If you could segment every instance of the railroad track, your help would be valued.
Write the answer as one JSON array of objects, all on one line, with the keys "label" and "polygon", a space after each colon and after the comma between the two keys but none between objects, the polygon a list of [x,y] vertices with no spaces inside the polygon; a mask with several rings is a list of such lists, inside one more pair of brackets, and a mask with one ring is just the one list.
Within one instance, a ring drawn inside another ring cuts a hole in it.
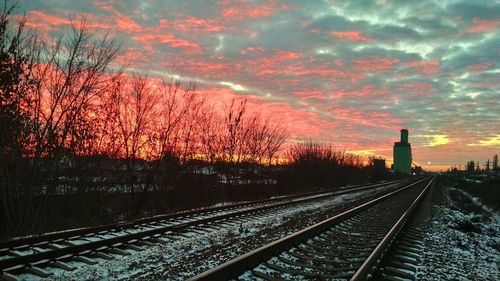
[{"label": "railroad track", "polygon": [[198,280],[228,280],[232,279],[243,280],[366,280],[372,273],[380,260],[408,219],[417,208],[427,192],[433,184],[434,178],[424,178],[356,207],[252,251],[189,279],[193,281]]},{"label": "railroad track", "polygon": [[431,216],[431,212],[433,204],[432,200],[436,192],[429,192],[425,197],[418,208],[408,221],[395,240],[389,247],[387,252],[383,257],[372,275],[374,280],[388,281],[399,280],[423,280],[424,274],[418,269],[425,251],[424,240],[427,225]]},{"label": "railroad track", "polygon": [[395,181],[377,184],[347,187],[334,191],[318,192],[250,202],[165,215],[109,225],[73,230],[23,239],[18,239],[0,243],[0,279],[9,280],[19,280],[18,276],[26,273],[44,278],[52,275],[45,268],[57,268],[65,270],[74,270],[75,268],[66,262],[71,261],[77,261],[88,264],[97,264],[96,258],[105,259],[112,259],[114,255],[128,255],[131,251],[140,251],[145,246],[150,246],[155,243],[165,243],[179,236],[183,236],[186,230],[197,231],[219,227],[218,224],[225,223],[233,224],[250,216],[253,217],[263,213],[273,212],[281,209],[309,203],[318,200],[327,200],[333,196],[379,188],[401,184],[406,181]]}]

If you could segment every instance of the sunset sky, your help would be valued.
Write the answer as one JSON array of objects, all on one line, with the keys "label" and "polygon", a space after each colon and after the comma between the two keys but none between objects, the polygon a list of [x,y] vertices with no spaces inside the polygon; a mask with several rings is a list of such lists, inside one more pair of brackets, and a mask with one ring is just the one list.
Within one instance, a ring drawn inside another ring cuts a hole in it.
[{"label": "sunset sky", "polygon": [[329,143],[346,150],[392,158],[392,144],[398,140],[400,128],[408,128],[415,162],[432,169],[453,165],[463,165],[469,160],[485,162],[496,153],[500,154],[500,1],[448,1],[444,0],[394,1],[250,1],[151,1],[117,0],[106,1],[56,0],[37,1],[20,0],[16,13],[27,13],[29,27],[38,29],[41,38],[48,38],[69,24],[69,18],[84,14],[98,34],[108,32],[122,44],[125,53],[121,61],[129,64],[128,72],[144,72],[151,76],[166,74],[175,67],[181,68],[183,79],[197,81],[200,93],[222,103],[234,97],[246,97],[252,109],[275,116],[288,124],[292,142],[308,139]]}]

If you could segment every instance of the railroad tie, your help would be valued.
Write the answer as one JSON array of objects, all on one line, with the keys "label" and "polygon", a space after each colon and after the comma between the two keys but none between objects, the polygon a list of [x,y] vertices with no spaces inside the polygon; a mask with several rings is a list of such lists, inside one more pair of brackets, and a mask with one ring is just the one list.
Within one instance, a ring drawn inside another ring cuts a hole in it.
[{"label": "railroad tie", "polygon": [[143,251],[144,249],[136,245],[132,244],[128,244],[124,246],[135,251],[140,252],[138,251]]},{"label": "railroad tie", "polygon": [[76,267],[74,266],[72,266],[64,262],[60,261],[56,261],[52,263],[51,262],[50,266],[55,267],[68,271],[72,271],[76,270]]},{"label": "railroad tie", "polygon": [[27,268],[26,267],[26,271],[31,274],[38,276],[42,278],[46,278],[52,275],[53,273],[47,271],[43,269],[36,266],[31,266]]},{"label": "railroad tie", "polygon": [[114,257],[108,254],[101,252],[97,252],[93,253],[93,255],[99,258],[107,260],[113,260],[114,258]]},{"label": "railroad tie", "polygon": [[[155,237],[156,238],[152,238],[148,240],[154,243],[161,244],[165,244],[169,242],[169,241],[159,238]],[[175,237],[169,237],[173,240],[178,240],[173,238]]]},{"label": "railroad tie", "polygon": [[273,264],[272,264],[268,262],[266,266],[276,271],[277,272],[282,273],[289,274],[296,277],[303,276],[307,278],[318,278],[318,280],[328,280],[333,279],[348,278],[354,274],[354,270],[350,272],[342,273],[333,275],[315,272],[309,272],[298,270],[299,269],[287,268],[279,265]]},{"label": "railroad tie", "polygon": [[397,261],[390,261],[389,265],[391,266],[400,268],[411,271],[415,273],[417,272],[417,267],[414,265],[413,264],[405,263]]},{"label": "railroad tie", "polygon": [[188,231],[196,234],[203,235],[209,232],[210,231],[207,231],[203,229],[197,229],[194,228],[186,230]]},{"label": "railroad tie", "polygon": [[119,248],[111,248],[109,251],[109,252],[124,256],[126,256],[130,255],[130,253],[126,251]]},{"label": "railroad tie", "polygon": [[396,260],[398,260],[402,262],[413,264],[417,264],[417,259],[416,259],[412,257],[408,257],[410,256],[395,254],[392,258]]},{"label": "railroad tie", "polygon": [[0,274],[0,279],[4,281],[19,281],[21,280],[17,277],[9,273],[4,272],[1,276]]},{"label": "railroad tie", "polygon": [[414,252],[410,252],[402,249],[398,249],[396,252],[396,254],[398,254],[402,256],[410,257],[416,260],[420,259],[419,258],[419,255]]},{"label": "railroad tie", "polygon": [[34,252],[39,253],[47,251],[48,250],[38,247],[33,247],[32,249]]},{"label": "railroad tie", "polygon": [[399,277],[411,280],[415,280],[414,272],[413,272],[403,269],[389,266],[384,268],[384,273],[388,273],[390,275]]},{"label": "railroad tie", "polygon": [[351,267],[334,267],[325,265],[316,265],[312,263],[310,264],[303,263],[302,261],[293,261],[287,258],[279,256],[278,258],[281,262],[289,264],[294,266],[308,268],[316,269],[321,270],[333,272],[331,271],[339,271],[343,272],[347,271],[351,271],[354,269]]},{"label": "railroad tie", "polygon": [[16,250],[10,250],[9,253],[9,255],[16,257],[17,257],[24,255],[20,252]]},{"label": "railroad tie", "polygon": [[98,263],[98,262],[90,258],[83,256],[77,256],[73,258],[73,260],[87,264],[92,265],[94,265]]},{"label": "railroad tie", "polygon": [[204,228],[208,230],[214,231],[218,231],[222,229],[221,228],[217,226],[208,224],[203,226],[205,227]]},{"label": "railroad tie", "polygon": [[64,248],[66,247],[57,243],[51,243],[47,245],[48,248],[55,249],[55,250]]},{"label": "railroad tie", "polygon": [[153,243],[149,241],[145,240],[140,240],[139,243],[149,247],[155,246],[155,243]]}]

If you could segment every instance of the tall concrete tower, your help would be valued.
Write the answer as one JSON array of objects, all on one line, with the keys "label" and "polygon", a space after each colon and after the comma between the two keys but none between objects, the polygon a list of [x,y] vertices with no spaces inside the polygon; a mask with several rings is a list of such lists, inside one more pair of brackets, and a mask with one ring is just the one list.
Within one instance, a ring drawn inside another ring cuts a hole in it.
[{"label": "tall concrete tower", "polygon": [[395,142],[393,147],[394,171],[407,174],[411,174],[411,165],[412,161],[411,146],[408,140],[408,129],[401,129],[401,138],[400,142]]}]

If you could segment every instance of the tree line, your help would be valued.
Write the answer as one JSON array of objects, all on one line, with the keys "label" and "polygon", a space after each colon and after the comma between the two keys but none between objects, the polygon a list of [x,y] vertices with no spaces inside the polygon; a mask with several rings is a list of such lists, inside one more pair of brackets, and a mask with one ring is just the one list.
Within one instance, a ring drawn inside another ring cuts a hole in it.
[{"label": "tree line", "polygon": [[484,168],[481,168],[481,163],[478,161],[474,162],[473,160],[467,162],[465,166],[465,170],[469,173],[474,173],[487,172],[487,173],[491,171],[495,172],[495,171],[499,170],[498,161],[498,156],[499,155],[495,154],[492,161],[491,162],[489,158],[484,164]]}]

